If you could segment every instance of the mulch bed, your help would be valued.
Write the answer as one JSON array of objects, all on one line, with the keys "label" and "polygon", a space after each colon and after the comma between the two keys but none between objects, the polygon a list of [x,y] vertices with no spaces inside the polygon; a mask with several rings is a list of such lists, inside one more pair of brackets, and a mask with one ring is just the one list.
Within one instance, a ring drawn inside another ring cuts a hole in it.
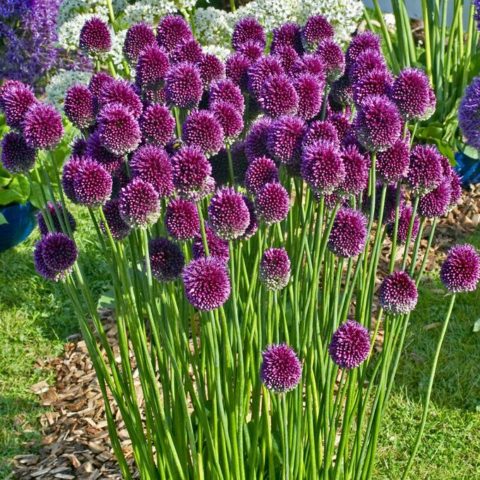
[{"label": "mulch bed", "polygon": [[[84,341],[78,336],[73,336],[65,345],[63,355],[57,358],[38,362],[41,368],[55,371],[56,375],[55,385],[51,386],[45,381],[32,386],[32,391],[39,396],[39,402],[50,409],[40,418],[43,438],[39,448],[35,445],[30,445],[37,453],[14,457],[14,470],[11,478],[51,480],[59,479],[68,480],[80,479],[89,480],[116,480],[121,478],[109,441],[102,396],[95,375]],[[427,262],[427,271],[436,268],[450,246],[455,243],[460,242],[480,224],[480,185],[470,188],[468,194],[464,193],[462,200],[456,208],[438,224],[434,247]],[[131,445],[118,411],[113,407],[122,444],[128,461],[133,463]],[[108,332],[113,342],[116,329],[112,326]],[[427,243],[424,238],[421,246],[425,248]]]}]

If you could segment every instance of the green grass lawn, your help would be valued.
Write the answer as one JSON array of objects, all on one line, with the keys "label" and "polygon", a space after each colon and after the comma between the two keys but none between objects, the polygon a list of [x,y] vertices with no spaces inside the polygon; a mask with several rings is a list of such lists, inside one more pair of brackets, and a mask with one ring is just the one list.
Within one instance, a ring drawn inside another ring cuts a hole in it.
[{"label": "green grass lawn", "polygon": [[[36,359],[59,354],[67,336],[77,332],[76,321],[69,303],[60,286],[43,280],[35,274],[32,259],[32,249],[37,233],[22,245],[0,255],[0,479],[8,476],[10,459],[15,455],[32,451],[28,443],[39,438],[37,419],[43,410],[30,390],[30,386],[46,377],[47,373],[35,367]],[[480,333],[472,333],[473,322],[480,317],[480,291],[458,297],[439,365],[432,398],[432,410],[428,421],[422,446],[411,473],[411,479],[458,480],[480,478],[480,366]],[[412,320],[403,357],[380,440],[375,479],[398,479],[407,460],[421,414],[421,401],[427,384],[431,361],[440,329],[424,327],[443,320],[448,301],[434,274],[423,286],[419,305]],[[102,262],[94,245],[88,241],[85,213],[74,212],[80,225],[77,239],[82,244],[81,249],[88,252],[83,262],[87,276],[97,291],[102,290]],[[480,233],[466,239],[480,247]]]}]

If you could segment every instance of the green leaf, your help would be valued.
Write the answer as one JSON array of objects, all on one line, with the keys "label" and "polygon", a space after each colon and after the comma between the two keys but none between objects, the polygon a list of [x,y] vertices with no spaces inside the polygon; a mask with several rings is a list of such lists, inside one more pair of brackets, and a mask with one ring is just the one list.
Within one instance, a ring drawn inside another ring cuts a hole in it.
[{"label": "green leaf", "polygon": [[476,160],[480,159],[480,151],[477,149],[468,145],[466,145],[462,150],[463,153],[469,157]]},{"label": "green leaf", "polygon": [[5,216],[1,213],[0,214],[0,226],[6,224],[8,224],[8,222]]},{"label": "green leaf", "polygon": [[7,188],[2,188],[0,191],[0,205],[7,205],[11,203],[24,203],[28,200],[30,193],[30,184],[28,179],[23,175],[16,175],[9,184]]},{"label": "green leaf", "polygon": [[113,289],[109,289],[109,290],[103,293],[100,297],[97,304],[97,308],[100,309],[113,309],[115,306],[115,301]]},{"label": "green leaf", "polygon": [[480,332],[480,318],[476,320],[473,326],[473,332],[476,333]]}]

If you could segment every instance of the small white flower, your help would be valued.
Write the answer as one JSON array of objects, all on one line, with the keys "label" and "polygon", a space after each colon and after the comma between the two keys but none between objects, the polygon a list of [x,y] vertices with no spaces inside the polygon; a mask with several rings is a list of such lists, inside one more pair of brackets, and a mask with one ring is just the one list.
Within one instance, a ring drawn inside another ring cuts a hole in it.
[{"label": "small white flower", "polygon": [[51,79],[45,90],[47,102],[52,103],[60,112],[63,108],[63,103],[66,92],[70,87],[76,84],[87,84],[90,80],[91,76],[90,72],[75,71],[67,70],[59,70]]}]

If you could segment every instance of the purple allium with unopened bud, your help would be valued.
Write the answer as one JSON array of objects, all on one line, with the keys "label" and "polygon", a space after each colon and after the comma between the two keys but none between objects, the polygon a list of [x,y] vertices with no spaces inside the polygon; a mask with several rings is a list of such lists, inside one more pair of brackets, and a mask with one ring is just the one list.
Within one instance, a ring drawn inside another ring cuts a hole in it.
[{"label": "purple allium with unopened bud", "polygon": [[36,152],[35,148],[28,146],[23,136],[13,131],[12,131],[4,135],[1,145],[1,162],[4,168],[9,172],[14,174],[19,173],[26,173],[32,169],[35,166]]},{"label": "purple allium with unopened bud", "polygon": [[155,189],[161,198],[170,196],[173,192],[174,188],[172,167],[170,159],[165,150],[161,147],[150,145],[144,145],[134,152],[130,164],[133,179],[137,177],[151,184]]},{"label": "purple allium with unopened bud", "polygon": [[192,39],[193,35],[187,21],[181,15],[168,15],[163,17],[157,27],[157,41],[161,47],[165,48],[169,52],[175,49],[175,47],[181,43]]},{"label": "purple allium with unopened bud", "polygon": [[162,48],[155,44],[145,48],[139,55],[136,70],[136,85],[142,89],[147,89],[149,88],[158,89],[162,87],[164,81],[169,68],[169,61],[167,53]]},{"label": "purple allium with unopened bud", "polygon": [[189,146],[196,146],[202,150],[207,155],[215,154],[223,147],[224,133],[222,126],[213,113],[205,110],[192,111],[183,124],[182,133],[182,140]]},{"label": "purple allium with unopened bud", "polygon": [[71,270],[77,258],[78,254],[76,246],[74,241],[66,235],[62,233],[48,233],[39,241],[36,244],[34,252],[34,261],[37,272],[45,278],[51,280],[57,281],[64,278]]},{"label": "purple allium with unopened bud", "polygon": [[290,206],[290,201],[287,190],[278,182],[271,183],[268,183],[256,194],[255,203],[256,212],[260,220],[269,225],[280,222],[287,217]]},{"label": "purple allium with unopened bud", "polygon": [[174,184],[180,195],[189,198],[203,190],[208,179],[212,172],[210,164],[205,156],[199,148],[194,146],[185,146],[178,151],[172,158],[172,164],[174,179]]},{"label": "purple allium with unopened bud", "polygon": [[116,81],[115,79],[107,73],[101,71],[94,74],[91,78],[88,87],[94,96],[98,96],[107,83]]},{"label": "purple allium with unopened bud", "polygon": [[265,285],[268,290],[278,291],[281,290],[287,286],[290,280],[291,268],[290,260],[287,251],[283,248],[269,248],[264,252],[260,263],[259,274],[260,281]]},{"label": "purple allium with unopened bud", "polygon": [[357,115],[355,122],[355,128],[358,139],[363,146],[368,150],[373,151],[381,151],[386,150],[392,146],[400,136],[402,125],[401,118],[397,108],[386,96],[370,96],[365,99]]},{"label": "purple allium with unopened bud", "polygon": [[421,197],[418,206],[418,212],[421,217],[431,218],[445,216],[449,209],[451,201],[451,192],[450,179],[447,178],[437,187]]},{"label": "purple allium with unopened bud", "polygon": [[467,292],[474,291],[477,287],[480,277],[480,257],[476,249],[469,244],[455,246],[450,249],[440,271],[440,278],[446,289],[453,293]]},{"label": "purple allium with unopened bud", "polygon": [[100,54],[109,52],[112,46],[112,42],[110,30],[106,22],[104,22],[100,17],[92,17],[91,19],[87,20],[80,31],[79,44],[81,49],[90,54]]},{"label": "purple allium with unopened bud", "polygon": [[359,55],[356,60],[354,64],[350,66],[348,73],[350,80],[353,85],[363,78],[369,73],[374,70],[385,70],[387,69],[384,58],[382,54],[376,50],[366,50]]},{"label": "purple allium with unopened bud", "polygon": [[122,219],[130,226],[144,228],[151,224],[156,222],[160,214],[160,208],[159,195],[153,186],[149,183],[137,177],[130,181],[120,192],[120,201],[119,208]]},{"label": "purple allium with unopened bud", "polygon": [[298,98],[298,104],[297,115],[305,120],[309,120],[316,116],[320,111],[323,99],[323,92],[319,83],[312,74],[307,73],[295,78],[294,85]]},{"label": "purple allium with unopened bud", "polygon": [[5,120],[8,126],[12,128],[21,129],[26,114],[30,107],[36,103],[37,101],[33,92],[30,87],[20,82],[16,82],[15,84],[9,82],[2,92],[1,103],[2,109],[5,114]]},{"label": "purple allium with unopened bud", "polygon": [[172,52],[171,50],[169,57],[172,63],[190,62],[196,64],[200,62],[202,58],[203,54],[202,48],[200,44],[194,39],[190,39],[179,44],[177,46]]},{"label": "purple allium with unopened bud", "polygon": [[391,74],[384,68],[375,68],[364,75],[356,82],[352,85],[353,97],[354,102],[358,105],[361,105],[363,101],[371,95],[384,95],[388,96],[390,93],[393,81]]},{"label": "purple allium with unopened bud", "polygon": [[[120,213],[120,199],[116,198],[114,199],[108,200],[102,208],[105,218],[107,222],[108,228],[112,236],[116,240],[120,240],[128,236],[131,230],[131,228],[123,219]],[[105,231],[106,229],[102,222],[101,228]]]},{"label": "purple allium with unopened bud", "polygon": [[408,68],[400,72],[393,84],[391,94],[391,98],[396,104],[401,114],[406,120],[421,119],[426,113],[429,106],[430,96],[430,88],[428,76],[421,70],[414,68]]},{"label": "purple allium with unopened bud", "polygon": [[102,109],[98,118],[99,122],[98,132],[100,140],[103,146],[112,153],[117,156],[122,156],[135,150],[141,142],[141,131],[137,120],[131,112],[131,110],[123,105],[117,103],[113,103],[106,106]]},{"label": "purple allium with unopened bud", "polygon": [[248,69],[248,88],[250,92],[254,97],[258,97],[265,81],[270,77],[276,75],[280,75],[284,73],[284,70],[280,61],[280,59],[275,56],[265,56],[267,57],[262,57]]},{"label": "purple allium with unopened bud", "polygon": [[338,212],[334,221],[333,226],[328,241],[328,247],[337,256],[348,258],[358,255],[364,248],[367,234],[367,226],[366,217],[359,211],[348,208],[341,208]]},{"label": "purple allium with unopened bud", "polygon": [[238,50],[248,42],[253,42],[263,48],[266,46],[266,36],[262,25],[253,17],[246,17],[241,19],[235,24],[232,36],[232,46],[234,50]]},{"label": "purple allium with unopened bud", "polygon": [[269,129],[267,142],[268,152],[278,161],[287,165],[294,165],[298,164],[300,160],[302,142],[306,128],[305,123],[301,118],[294,116],[282,116],[274,121]]},{"label": "purple allium with unopened bud", "polygon": [[278,117],[282,115],[295,114],[298,106],[298,95],[290,79],[287,75],[281,74],[283,75],[274,75],[266,79],[260,89],[258,96],[258,102],[265,113],[272,117]]},{"label": "purple allium with unopened bud", "polygon": [[369,159],[359,151],[356,147],[352,145],[344,148],[341,152],[341,156],[345,171],[345,175],[344,180],[339,184],[339,189],[344,192],[352,195],[356,195],[363,191],[368,186],[369,172]]},{"label": "purple allium with unopened bud", "polygon": [[249,165],[245,177],[245,186],[251,194],[255,195],[268,183],[273,183],[279,181],[278,169],[274,162],[268,157],[263,156],[255,158]]},{"label": "purple allium with unopened bud", "polygon": [[86,159],[81,163],[80,167],[73,177],[73,190],[76,203],[90,207],[96,207],[102,205],[110,198],[112,191],[112,177],[101,164],[89,159]]},{"label": "purple allium with unopened bud", "polygon": [[60,141],[64,133],[61,116],[52,105],[37,103],[31,106],[26,113],[23,124],[23,132],[27,145],[33,148],[50,150],[56,147]]},{"label": "purple allium with unopened bud", "polygon": [[302,32],[302,34],[304,41],[310,48],[314,47],[323,41],[333,39],[334,35],[334,30],[332,26],[329,22],[324,16],[320,15],[311,15],[307,20]]},{"label": "purple allium with unopened bud", "polygon": [[404,315],[410,313],[416,306],[418,298],[418,294],[416,285],[413,279],[405,271],[397,271],[385,277],[380,286],[378,294],[380,306],[389,314],[398,315]]},{"label": "purple allium with unopened bud", "polygon": [[175,127],[175,120],[167,107],[157,104],[149,106],[143,113],[140,119],[140,126],[144,139],[151,144],[164,146],[172,139]]},{"label": "purple allium with unopened bud", "polygon": [[[65,216],[66,216],[70,230],[73,233],[76,229],[76,222],[71,212],[67,209],[65,212],[61,203],[57,201],[56,206],[51,202],[49,201],[46,206],[46,207],[50,215],[47,214],[47,220],[49,216],[53,224],[53,232],[62,232],[63,229],[62,226],[66,227],[65,222]],[[39,211],[37,215],[37,221],[40,233],[43,237],[49,233],[49,229],[47,221],[44,216],[43,212]],[[60,218],[57,214],[57,210],[59,212]]]},{"label": "purple allium with unopened bud", "polygon": [[297,387],[300,381],[302,373],[302,366],[294,350],[286,344],[274,344],[268,346],[262,353],[263,360],[260,371],[260,378],[267,389],[277,393],[284,393]]},{"label": "purple allium with unopened bud", "polygon": [[107,83],[102,89],[98,97],[98,100],[101,107],[112,104],[120,104],[128,108],[134,117],[137,118],[141,115],[143,108],[141,100],[129,82],[122,80],[115,80],[115,81]]},{"label": "purple allium with unopened bud", "polygon": [[303,54],[304,50],[302,38],[302,31],[301,27],[297,24],[292,22],[287,22],[278,27],[273,29],[273,37],[271,45],[271,52],[275,53],[277,48],[284,46],[290,46],[294,48],[299,54]]},{"label": "purple allium with unopened bud", "polygon": [[151,270],[154,277],[160,282],[167,282],[172,281],[180,277],[185,263],[184,255],[178,245],[166,238],[161,237],[152,239],[149,242],[149,255]]},{"label": "purple allium with unopened bud", "polygon": [[[209,256],[217,258],[223,262],[227,263],[229,259],[229,246],[228,241],[224,240],[220,238],[207,226],[206,231],[206,238],[209,251]],[[194,259],[202,258],[206,256],[205,254],[202,236],[199,233],[195,238],[192,247],[192,251]]]},{"label": "purple allium with unopened bud", "polygon": [[340,78],[345,73],[345,57],[343,52],[339,45],[332,39],[328,39],[321,42],[318,46],[316,53],[316,55],[320,58],[324,65],[326,77],[328,82],[331,83]]},{"label": "purple allium with unopened bud", "polygon": [[214,116],[221,126],[226,140],[230,142],[240,135],[244,127],[243,118],[241,114],[232,104],[225,102],[215,102],[210,109]]},{"label": "purple allium with unopened bud", "polygon": [[67,90],[64,103],[64,110],[67,117],[78,129],[85,129],[92,125],[95,121],[95,104],[93,95],[87,86],[83,85],[74,85]]},{"label": "purple allium with unopened bud", "polygon": [[225,62],[226,76],[230,79],[242,89],[246,90],[248,86],[248,74],[249,68],[255,63],[252,59],[241,53],[238,52],[231,55],[227,58]]},{"label": "purple allium with unopened bud", "polygon": [[[412,207],[408,206],[403,206],[400,211],[398,223],[397,240],[398,244],[403,244],[406,242],[412,218],[413,211]],[[415,216],[412,227],[411,240],[415,240],[419,230],[419,220],[418,216]],[[387,232],[392,239],[394,231],[394,219],[387,224]]]},{"label": "purple allium with unopened bud", "polygon": [[140,22],[130,27],[127,31],[123,47],[123,52],[126,58],[130,63],[134,64],[136,63],[141,52],[146,48],[156,43],[155,35],[151,27],[146,22]]},{"label": "purple allium with unopened bud", "polygon": [[331,142],[321,141],[317,141],[304,149],[301,165],[301,174],[303,178],[313,190],[326,194],[332,193],[345,179],[345,168],[340,150]]},{"label": "purple allium with unopened bud", "polygon": [[329,142],[335,145],[338,145],[339,141],[337,130],[335,126],[329,121],[324,121],[318,120],[309,124],[303,140],[303,147],[305,148],[315,143],[320,141],[325,142]]},{"label": "purple allium with unopened bud", "polygon": [[198,67],[188,62],[184,62],[171,67],[167,73],[165,80],[165,86],[166,100],[168,104],[188,109],[195,108],[198,104],[202,96],[203,90],[203,86],[202,81]]},{"label": "purple allium with unopened bud", "polygon": [[208,218],[210,226],[217,236],[225,240],[233,240],[242,236],[245,232],[250,223],[250,216],[248,208],[244,201],[244,197],[233,189],[228,187],[224,187],[216,192],[210,202],[208,209]]},{"label": "purple allium with unopened bud", "polygon": [[230,79],[223,79],[213,83],[210,89],[209,96],[209,106],[212,107],[217,102],[225,102],[229,103],[243,114],[245,107],[244,98],[239,87]]},{"label": "purple allium with unopened bud", "polygon": [[166,209],[165,220],[165,225],[168,233],[174,238],[178,240],[186,240],[193,239],[200,231],[200,222],[198,212],[195,203],[180,198],[171,200]]},{"label": "purple allium with unopened bud", "polygon": [[353,320],[348,320],[338,328],[332,336],[332,340],[329,346],[329,354],[335,364],[344,369],[352,369],[358,367],[366,360],[370,353],[370,339],[368,330],[357,322]]},{"label": "purple allium with unopened bud", "polygon": [[375,34],[370,31],[366,31],[353,37],[352,41],[347,49],[346,56],[346,60],[348,65],[352,65],[356,60],[361,53],[367,50],[375,50],[379,52],[381,51],[380,42],[379,36]]},{"label": "purple allium with unopened bud", "polygon": [[262,56],[264,51],[264,47],[252,40],[253,41],[248,41],[241,45],[238,49],[238,53],[240,53],[248,58],[253,62],[257,60]]},{"label": "purple allium with unopened bud", "polygon": [[397,183],[407,176],[409,170],[410,156],[410,151],[408,143],[402,139],[398,139],[389,149],[378,153],[376,161],[376,168],[378,176],[386,183]]},{"label": "purple allium with unopened bud", "polygon": [[275,55],[280,61],[284,70],[287,74],[291,73],[294,66],[298,67],[299,62],[301,62],[301,59],[299,55],[293,47],[286,45],[277,48]]},{"label": "purple allium with unopened bud", "polygon": [[212,54],[202,54],[201,60],[198,62],[198,66],[200,73],[204,88],[208,90],[208,88],[212,82],[223,79],[225,76],[225,66],[221,60],[216,56]]},{"label": "purple allium with unopened bud", "polygon": [[475,77],[466,89],[460,104],[458,114],[459,126],[463,135],[466,139],[467,144],[477,149],[480,149],[480,77]]},{"label": "purple allium with unopened bud", "polygon": [[268,138],[270,130],[273,121],[267,117],[262,117],[252,124],[249,132],[246,138],[245,145],[245,153],[249,162],[253,161],[255,158],[263,156],[268,156]]},{"label": "purple allium with unopened bud", "polygon": [[412,150],[410,156],[410,162],[407,180],[410,187],[418,194],[425,194],[439,186],[443,179],[442,161],[441,156],[436,147],[428,145],[417,145]]},{"label": "purple allium with unopened bud", "polygon": [[223,305],[228,299],[231,289],[227,269],[223,261],[215,257],[209,257],[205,258],[201,257],[190,262],[185,268],[183,272],[184,289],[187,299],[195,308],[205,311],[209,311],[217,308]]}]

